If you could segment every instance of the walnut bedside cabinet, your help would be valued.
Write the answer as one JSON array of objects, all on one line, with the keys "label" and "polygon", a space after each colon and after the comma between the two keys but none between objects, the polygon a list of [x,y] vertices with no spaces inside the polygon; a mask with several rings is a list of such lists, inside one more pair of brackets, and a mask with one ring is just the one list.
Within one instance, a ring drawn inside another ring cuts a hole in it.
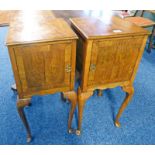
[{"label": "walnut bedside cabinet", "polygon": [[77,134],[80,135],[82,118],[83,110],[86,100],[92,95],[94,90],[97,89],[99,90],[99,94],[101,95],[101,90],[108,88],[113,88],[119,86],[126,92],[126,97],[120,108],[118,113],[116,117],[115,124],[118,128],[120,126],[119,119],[122,113],[126,107],[132,97],[134,92],[133,83],[144,49],[149,33],[148,31],[135,25],[123,20],[113,16],[105,21],[101,19],[97,18],[74,18],[70,19],[72,26],[77,33],[79,37],[77,52],[77,68],[80,74],[81,83],[78,89],[78,127]]},{"label": "walnut bedside cabinet", "polygon": [[10,26],[7,38],[7,44],[12,65],[13,70],[18,93],[17,107],[19,115],[26,129],[27,133],[27,142],[31,142],[31,134],[28,122],[24,113],[24,107],[29,105],[31,97],[34,95],[52,94],[57,92],[61,92],[71,103],[71,108],[69,116],[68,125],[68,129],[71,133],[71,123],[74,111],[76,105],[77,97],[76,93],[74,90],[75,66],[76,58],[76,44],[77,36],[63,19],[49,19],[47,18],[43,19],[39,19],[39,16],[35,16],[35,18],[31,19],[31,16],[27,17],[23,15],[23,17],[20,16],[20,18],[14,19]]}]

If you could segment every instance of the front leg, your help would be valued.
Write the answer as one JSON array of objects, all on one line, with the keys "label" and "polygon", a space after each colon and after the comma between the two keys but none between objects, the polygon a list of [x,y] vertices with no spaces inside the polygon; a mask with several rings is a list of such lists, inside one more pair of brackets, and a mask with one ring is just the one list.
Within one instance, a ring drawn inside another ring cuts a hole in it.
[{"label": "front leg", "polygon": [[79,86],[78,91],[78,128],[76,132],[77,135],[80,135],[81,131],[81,127],[83,114],[83,111],[85,103],[88,98],[93,95],[93,91],[83,92],[81,92],[81,88]]},{"label": "front leg", "polygon": [[66,100],[66,98],[70,101],[71,105],[70,113],[69,114],[68,127],[68,131],[69,133],[73,133],[74,131],[71,127],[71,125],[73,117],[74,112],[76,107],[77,99],[77,95],[75,91],[71,91],[69,92],[63,92],[63,95],[62,95]]},{"label": "front leg", "polygon": [[127,106],[131,99],[134,93],[134,89],[132,85],[128,86],[126,86],[122,87],[123,91],[127,92],[126,93],[126,96],[120,108],[115,120],[115,125],[116,127],[120,127],[119,119],[121,116],[123,112]]},{"label": "front leg", "polygon": [[18,113],[24,125],[27,132],[27,142],[29,143],[30,142],[32,138],[30,128],[25,115],[24,111],[24,107],[29,105],[30,101],[30,99],[18,99],[17,102],[17,107]]}]

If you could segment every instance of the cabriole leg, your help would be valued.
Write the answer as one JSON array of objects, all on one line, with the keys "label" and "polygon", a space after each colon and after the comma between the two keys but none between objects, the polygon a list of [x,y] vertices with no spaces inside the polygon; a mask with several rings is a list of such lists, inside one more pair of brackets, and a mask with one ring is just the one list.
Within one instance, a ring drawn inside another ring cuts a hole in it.
[{"label": "cabriole leg", "polygon": [[133,86],[125,86],[121,88],[124,89],[122,90],[126,92],[126,96],[119,110],[115,120],[115,125],[116,127],[120,127],[119,119],[121,116],[123,112],[127,106],[131,99],[134,93],[134,89]]},{"label": "cabriole leg", "polygon": [[70,114],[69,112],[68,126],[68,131],[69,133],[73,133],[74,131],[71,127],[73,116],[76,106],[77,100],[77,95],[75,91],[71,91],[69,92],[65,92],[63,93],[63,97],[68,99],[70,101],[71,105]]},{"label": "cabriole leg", "polygon": [[79,86],[78,91],[78,128],[76,132],[77,135],[80,135],[81,133],[81,127],[83,114],[84,106],[86,101],[89,97],[93,95],[93,91],[85,92],[81,92],[81,88]]},{"label": "cabriole leg", "polygon": [[27,141],[28,143],[31,142],[32,137],[31,134],[30,128],[27,120],[24,112],[24,107],[29,105],[30,101],[30,99],[18,99],[17,102],[17,107],[18,113],[24,125],[27,132]]}]

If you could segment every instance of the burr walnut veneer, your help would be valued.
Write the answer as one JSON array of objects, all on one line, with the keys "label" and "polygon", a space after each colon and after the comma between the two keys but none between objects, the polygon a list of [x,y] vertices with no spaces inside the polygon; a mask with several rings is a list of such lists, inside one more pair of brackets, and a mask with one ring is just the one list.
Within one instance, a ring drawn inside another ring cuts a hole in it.
[{"label": "burr walnut veneer", "polygon": [[29,17],[27,18],[31,18],[31,19],[37,16],[41,19],[42,17],[42,19],[45,18],[43,19],[47,18],[50,19],[55,18],[54,13],[53,15],[52,11],[48,10],[24,10],[26,11],[22,10],[0,10],[0,26],[3,26],[10,25],[13,19],[16,19],[20,17],[22,18],[23,14],[25,17],[25,15]]},{"label": "burr walnut veneer", "polygon": [[30,103],[30,100],[33,95],[39,95],[50,94],[58,92],[62,92],[64,96],[70,100],[71,104],[71,108],[69,117],[68,126],[69,131],[71,131],[71,122],[77,98],[76,99],[76,94],[74,91],[75,64],[76,56],[76,42],[77,36],[63,19],[45,18],[42,15],[22,14],[11,22],[7,38],[7,44],[11,61],[16,83],[18,93],[19,97],[17,101],[17,108],[20,116],[26,128],[27,132],[27,141],[29,142],[31,139],[31,134],[29,126],[24,113],[23,108]]},{"label": "burr walnut veneer", "polygon": [[116,117],[115,124],[118,128],[120,126],[119,119],[122,113],[126,107],[133,95],[134,91],[133,84],[137,69],[141,59],[144,49],[149,32],[146,30],[128,22],[118,18],[119,17],[112,17],[106,20],[102,19],[88,18],[74,18],[70,19],[72,26],[78,35],[79,39],[77,49],[77,68],[80,74],[81,83],[78,89],[78,127],[77,134],[80,134],[83,110],[86,100],[93,94],[93,90],[99,89],[99,95],[101,95],[101,90],[108,88],[113,88],[119,86],[126,92],[126,96],[124,101],[122,104]]}]

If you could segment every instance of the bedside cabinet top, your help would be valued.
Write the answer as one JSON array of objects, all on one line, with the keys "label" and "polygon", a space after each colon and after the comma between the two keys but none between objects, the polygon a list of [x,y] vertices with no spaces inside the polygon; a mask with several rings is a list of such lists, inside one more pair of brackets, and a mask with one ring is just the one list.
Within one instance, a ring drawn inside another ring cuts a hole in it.
[{"label": "bedside cabinet top", "polygon": [[62,41],[70,39],[75,39],[79,38],[77,36],[67,23],[62,19],[60,18],[56,18],[48,16],[45,16],[45,12],[44,11],[42,16],[41,13],[39,15],[28,13],[23,13],[13,19],[10,25],[9,30],[7,37],[6,43],[7,45],[11,45],[24,44],[41,42],[56,41]]},{"label": "bedside cabinet top", "polygon": [[70,18],[71,24],[85,39],[96,39],[101,38],[125,36],[138,35],[143,35],[150,34],[150,32],[136,25],[119,18],[115,16],[112,16],[112,17],[108,19],[88,17],[76,18]]}]

